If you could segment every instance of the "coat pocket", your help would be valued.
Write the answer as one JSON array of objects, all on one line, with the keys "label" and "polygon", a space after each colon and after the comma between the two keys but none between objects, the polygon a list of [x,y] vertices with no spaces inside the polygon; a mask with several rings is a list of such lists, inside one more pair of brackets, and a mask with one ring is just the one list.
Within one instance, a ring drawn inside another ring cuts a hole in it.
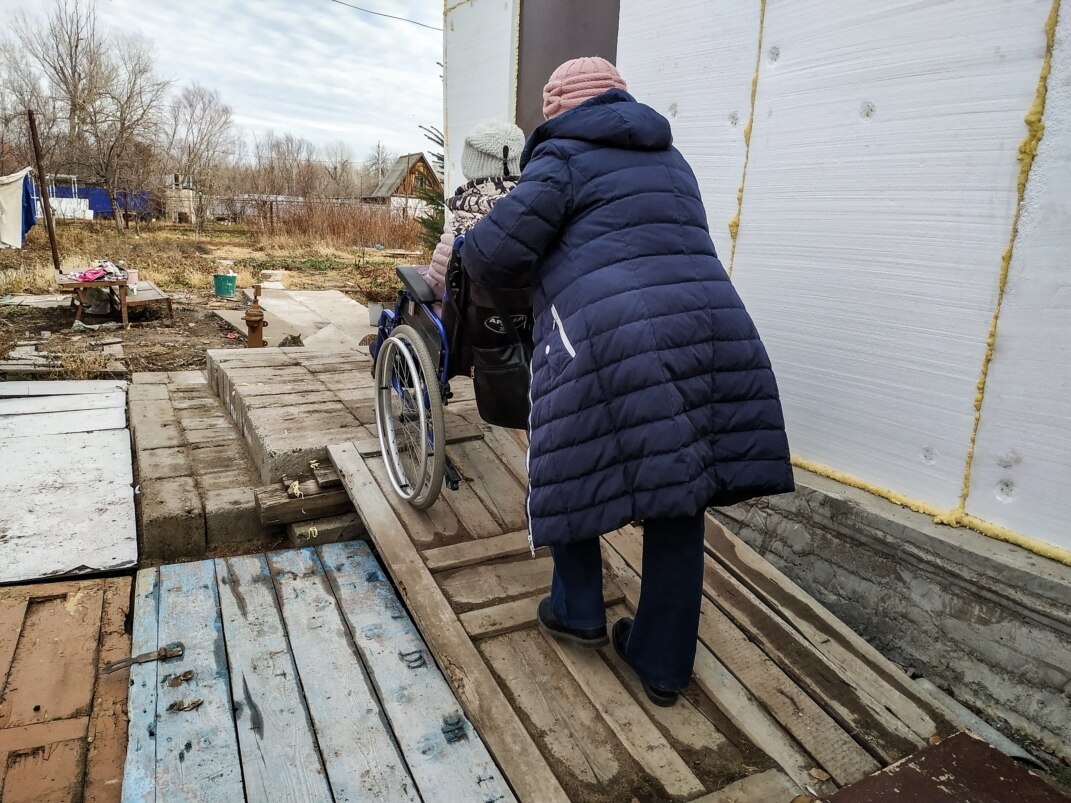
[{"label": "coat pocket", "polygon": [[566,331],[559,314],[555,306],[551,305],[550,310],[554,323],[554,327],[558,334],[562,345],[571,360],[576,357],[576,350]]}]

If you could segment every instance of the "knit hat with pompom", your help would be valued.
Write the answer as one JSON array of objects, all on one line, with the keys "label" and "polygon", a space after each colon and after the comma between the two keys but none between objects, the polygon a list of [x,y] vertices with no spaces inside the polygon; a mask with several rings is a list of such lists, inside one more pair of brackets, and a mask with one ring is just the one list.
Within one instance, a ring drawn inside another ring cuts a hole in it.
[{"label": "knit hat with pompom", "polygon": [[466,137],[462,158],[462,172],[467,180],[504,176],[517,176],[520,172],[520,158],[525,142],[523,131],[514,124],[498,120],[489,120],[476,125]]},{"label": "knit hat with pompom", "polygon": [[611,89],[616,88],[627,90],[627,85],[613,64],[602,57],[582,57],[565,62],[553,72],[543,91],[543,112],[545,119],[549,119]]}]

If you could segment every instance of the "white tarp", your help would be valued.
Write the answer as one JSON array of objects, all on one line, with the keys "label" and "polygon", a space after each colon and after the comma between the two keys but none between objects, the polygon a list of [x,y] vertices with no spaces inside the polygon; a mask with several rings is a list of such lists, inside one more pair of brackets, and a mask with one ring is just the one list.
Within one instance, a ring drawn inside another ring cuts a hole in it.
[{"label": "white tarp", "polygon": [[29,167],[18,172],[5,176],[0,176],[0,247],[21,248],[23,243],[23,180],[30,171]]}]

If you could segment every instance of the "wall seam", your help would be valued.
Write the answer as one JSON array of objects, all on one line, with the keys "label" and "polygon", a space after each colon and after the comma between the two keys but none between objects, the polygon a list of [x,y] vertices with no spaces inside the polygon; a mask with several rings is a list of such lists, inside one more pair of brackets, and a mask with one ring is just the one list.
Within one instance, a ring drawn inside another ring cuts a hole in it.
[{"label": "wall seam", "polygon": [[874,484],[815,462],[794,455],[791,462],[795,467],[875,495],[900,506],[931,517],[936,523],[970,529],[983,535],[1015,545],[1040,556],[1071,566],[1071,550],[1067,550],[977,517],[952,510],[945,510],[926,502],[910,498],[890,489],[883,488]]},{"label": "wall seam", "polygon": [[1061,0],[1052,0],[1052,5],[1045,25],[1046,47],[1033,102],[1024,119],[1027,126],[1027,134],[1017,151],[1020,168],[1017,184],[1017,195],[1008,244],[1002,255],[996,301],[988,332],[974,403],[974,414],[967,452],[958,506],[952,511],[937,518],[937,522],[956,526],[965,523],[967,499],[970,493],[971,475],[989,369],[993,357],[998,325],[1017,236],[1025,191],[1038,146],[1044,135],[1044,112],[1057,22]]},{"label": "wall seam", "polygon": [[737,194],[737,213],[728,223],[731,240],[731,246],[728,273],[731,279],[734,270],[738,233],[741,219],[743,196],[748,168],[750,152],[750,143],[754,120],[758,84],[762,53],[766,0],[760,0],[758,37],[756,58],[751,87],[750,109],[749,118],[744,130],[745,154],[740,185]]}]

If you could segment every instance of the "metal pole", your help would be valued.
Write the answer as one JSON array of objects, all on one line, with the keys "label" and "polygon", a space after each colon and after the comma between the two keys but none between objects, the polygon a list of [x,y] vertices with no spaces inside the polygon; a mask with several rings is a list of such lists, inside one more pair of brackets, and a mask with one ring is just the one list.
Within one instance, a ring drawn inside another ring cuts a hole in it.
[{"label": "metal pole", "polygon": [[57,273],[62,272],[52,212],[47,187],[47,179],[43,167],[41,148],[34,111],[28,108],[27,112],[33,148],[36,162],[41,200],[46,222],[46,227],[49,239],[54,266]]}]

